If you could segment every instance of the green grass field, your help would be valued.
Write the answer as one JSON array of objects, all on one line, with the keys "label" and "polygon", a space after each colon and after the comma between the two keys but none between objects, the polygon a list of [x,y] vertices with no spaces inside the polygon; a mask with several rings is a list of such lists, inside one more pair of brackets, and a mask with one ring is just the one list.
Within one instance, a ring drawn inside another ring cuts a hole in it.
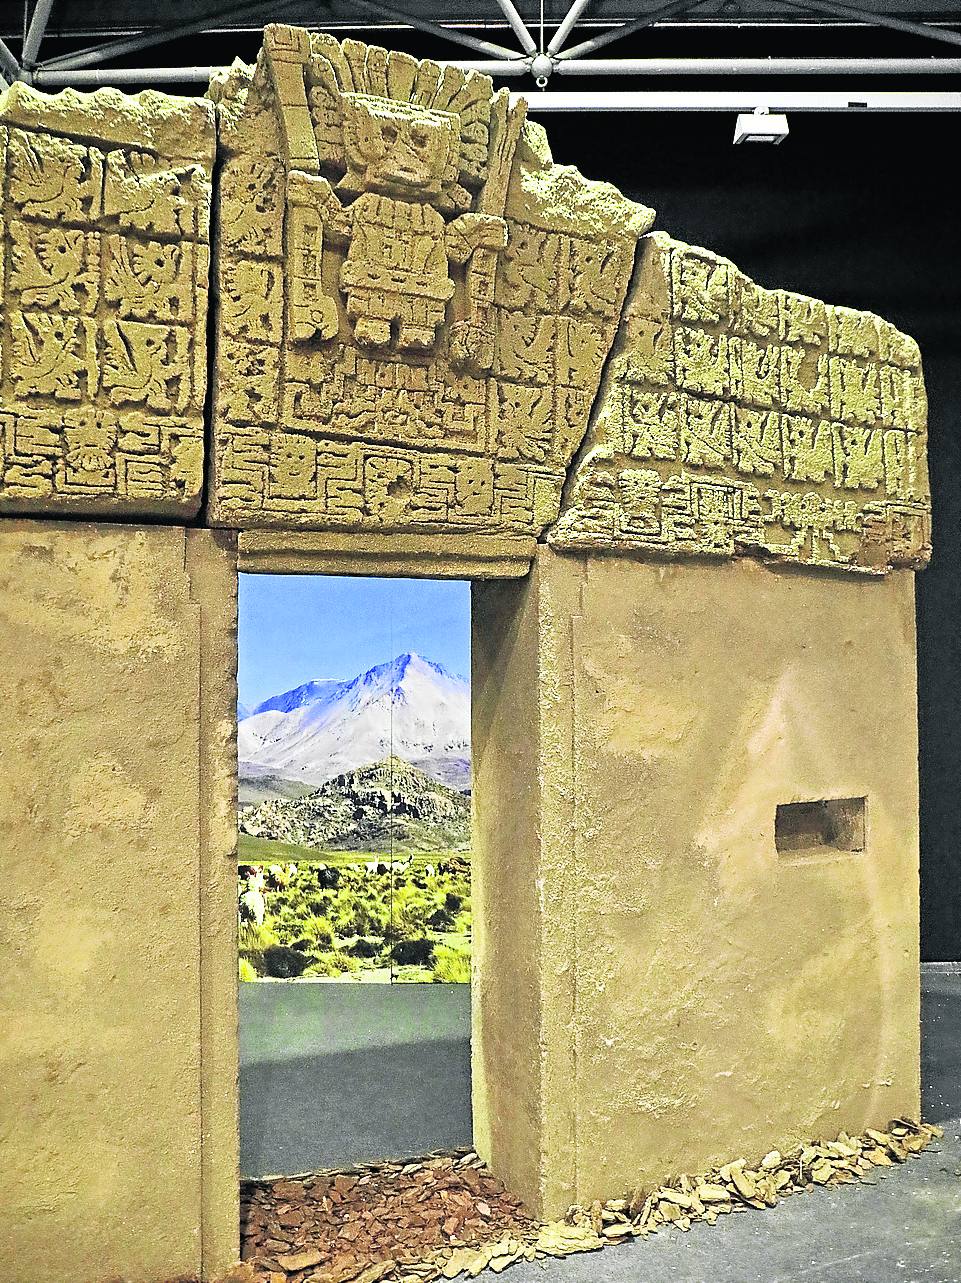
[{"label": "green grass field", "polygon": [[[390,854],[382,851],[370,851],[318,850],[280,841],[256,837],[240,832],[238,836],[238,863],[279,864],[291,862],[313,864],[324,864],[330,867],[346,867],[374,862],[390,863]],[[454,856],[462,861],[467,853],[461,851],[454,853],[442,850],[409,853],[399,849],[395,854],[395,859],[406,862],[411,854],[415,869],[429,864],[436,865]]]},{"label": "green grass field", "polygon": [[[240,834],[238,900],[242,907],[238,941],[241,979],[388,980],[407,982],[469,982],[471,915],[469,863],[464,852],[416,853],[410,865],[383,872],[367,872],[367,863],[390,864],[390,857],[383,852],[323,852]],[[264,922],[251,921],[249,892],[253,883],[247,870],[263,865],[267,881],[263,894]]]}]

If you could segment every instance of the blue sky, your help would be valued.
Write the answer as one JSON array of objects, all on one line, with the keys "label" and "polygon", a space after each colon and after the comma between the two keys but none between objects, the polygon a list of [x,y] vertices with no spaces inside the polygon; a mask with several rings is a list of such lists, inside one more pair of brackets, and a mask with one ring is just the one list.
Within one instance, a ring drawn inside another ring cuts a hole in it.
[{"label": "blue sky", "polygon": [[468,582],[333,576],[240,574],[239,579],[239,700],[249,707],[307,681],[327,677],[346,679],[407,651],[414,651],[469,679],[470,666],[470,588]]}]

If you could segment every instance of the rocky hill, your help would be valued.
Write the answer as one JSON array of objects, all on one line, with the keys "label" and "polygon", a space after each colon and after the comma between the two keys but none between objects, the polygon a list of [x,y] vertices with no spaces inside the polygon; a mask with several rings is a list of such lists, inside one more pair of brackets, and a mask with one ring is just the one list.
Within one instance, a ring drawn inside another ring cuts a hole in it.
[{"label": "rocky hill", "polygon": [[284,780],[314,787],[361,766],[395,756],[419,765],[426,773],[458,790],[469,787],[470,730],[470,693],[468,683],[438,664],[413,653],[402,654],[347,681],[324,679],[312,681],[265,700],[238,722],[238,759],[243,798],[291,795],[292,790],[277,783]]},{"label": "rocky hill", "polygon": [[470,844],[470,798],[395,756],[380,762],[341,774],[301,798],[268,800],[240,810],[239,830],[252,836],[281,841],[319,850],[411,851],[466,850]]}]

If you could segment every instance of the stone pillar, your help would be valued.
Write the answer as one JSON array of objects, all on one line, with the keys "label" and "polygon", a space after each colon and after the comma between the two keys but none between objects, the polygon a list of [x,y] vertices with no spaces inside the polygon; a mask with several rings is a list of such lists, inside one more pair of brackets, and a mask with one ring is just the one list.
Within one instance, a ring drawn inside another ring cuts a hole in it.
[{"label": "stone pillar", "polygon": [[232,801],[235,561],[230,536],[180,528],[9,520],[0,523],[0,644],[5,742],[0,758],[0,808],[3,843],[3,928],[0,934],[0,1076],[6,1123],[0,1156],[0,1206],[4,1208],[3,1258],[7,1283],[93,1283],[112,1274],[146,1283],[197,1271],[211,1278],[236,1256],[237,1217],[235,876]]},{"label": "stone pillar", "polygon": [[474,586],[475,977],[474,1060],[476,1145],[498,1173],[537,1213],[547,1214],[744,1155],[751,1159],[806,1138],[858,1130],[919,1111],[917,754],[913,574],[899,571],[881,579],[771,569],[752,562],[667,565],[600,555],[565,556],[542,547],[528,579]]}]

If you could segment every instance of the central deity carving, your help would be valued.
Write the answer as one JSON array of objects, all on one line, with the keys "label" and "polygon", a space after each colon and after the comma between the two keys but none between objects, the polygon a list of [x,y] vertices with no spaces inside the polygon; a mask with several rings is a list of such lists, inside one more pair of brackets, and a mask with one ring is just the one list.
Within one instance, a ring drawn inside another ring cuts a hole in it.
[{"label": "central deity carving", "polygon": [[553,161],[543,130],[526,119],[526,106],[477,72],[277,24],[268,28],[256,67],[232,67],[214,84],[223,154],[218,187],[218,381],[213,395],[217,437],[213,507],[217,521],[307,525],[316,528],[538,534],[557,516],[568,463],[583,435],[630,277],[637,239],[650,225],[653,212]]},{"label": "central deity carving", "polygon": [[[317,50],[290,28],[272,28],[268,44],[289,140],[308,140],[302,157],[290,155],[287,182],[289,336],[296,342],[334,339],[340,331],[339,311],[325,263],[325,243],[347,248],[336,279],[359,348],[415,354],[433,352],[455,290],[450,264],[466,265],[467,314],[453,323],[449,336],[451,360],[479,372],[492,366],[494,339],[491,311],[496,257],[507,246],[508,230],[503,213],[510,170],[523,118],[523,108],[508,109],[506,94],[495,95],[461,76],[452,78],[447,95],[424,64],[403,84],[387,85],[387,64],[383,78],[389,97],[372,91],[378,68],[364,75],[361,89],[334,41]],[[499,134],[495,166],[490,165],[492,134]],[[343,172],[334,185],[320,170]],[[447,109],[424,105],[440,98]]]}]

